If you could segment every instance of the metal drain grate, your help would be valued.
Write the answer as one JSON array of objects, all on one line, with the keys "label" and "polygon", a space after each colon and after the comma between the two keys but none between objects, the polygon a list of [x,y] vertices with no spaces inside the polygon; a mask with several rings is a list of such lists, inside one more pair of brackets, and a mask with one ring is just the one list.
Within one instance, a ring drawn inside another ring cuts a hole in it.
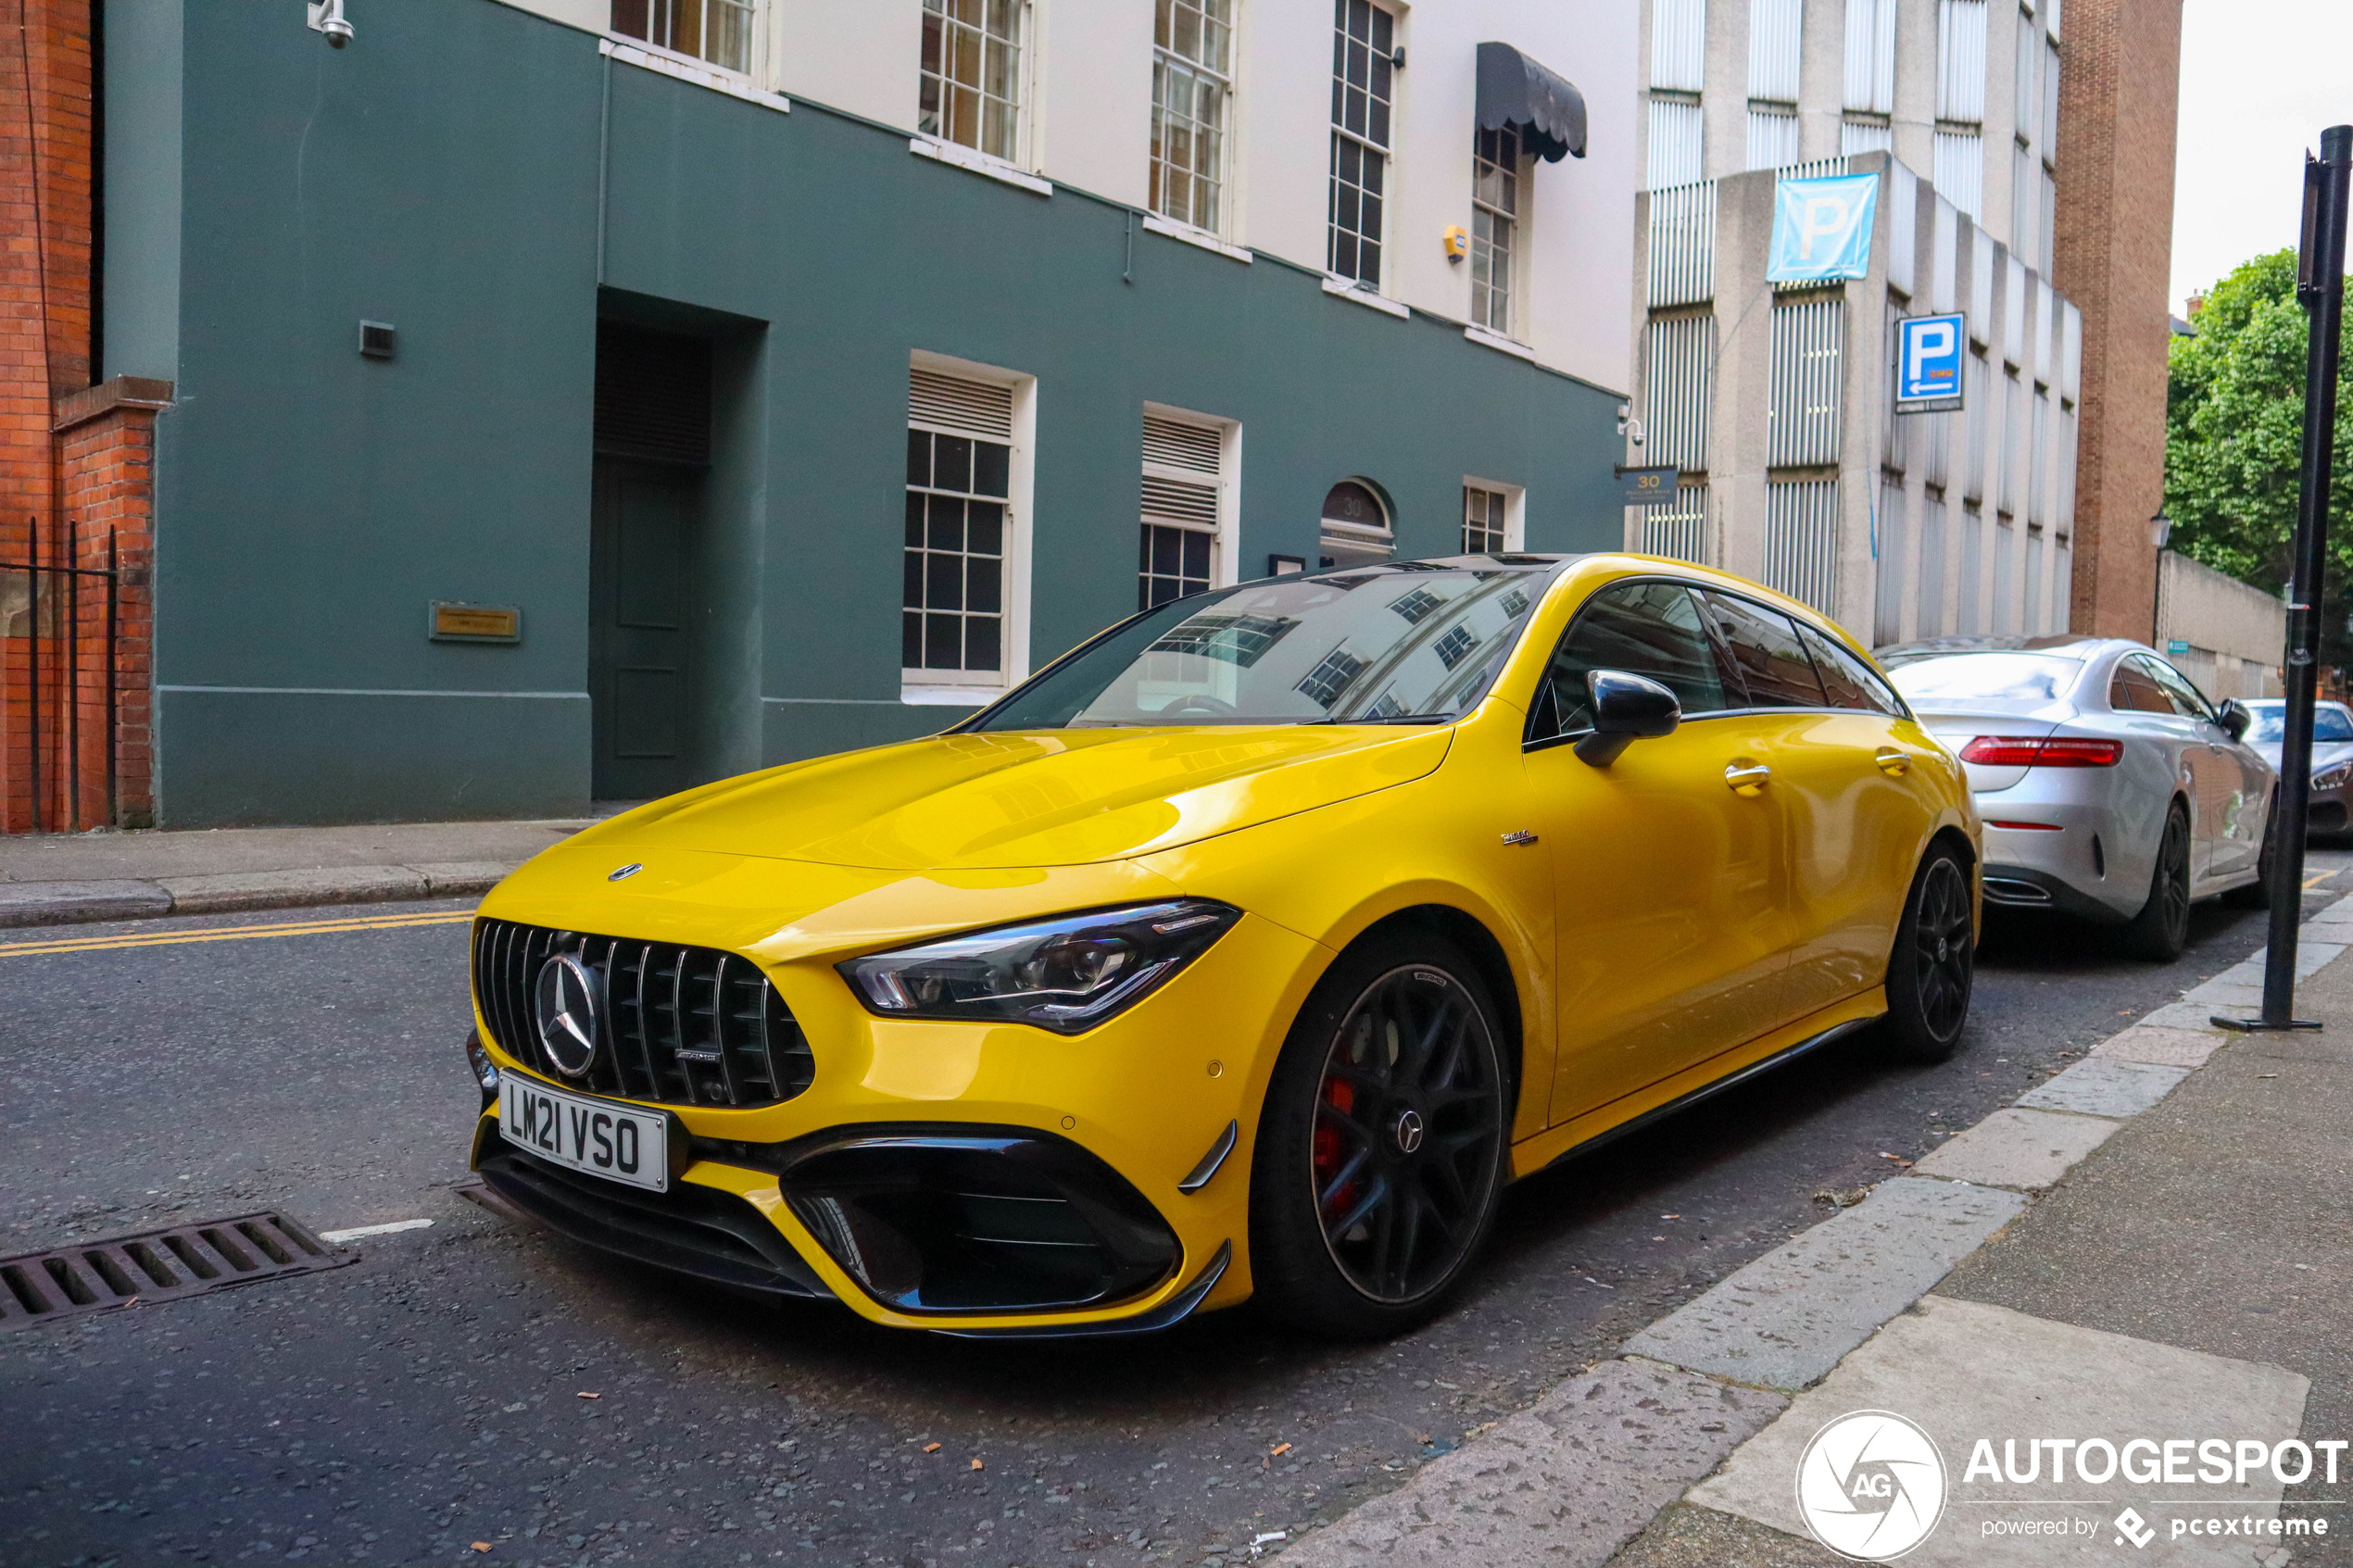
[{"label": "metal drain grate", "polygon": [[247,1283],[339,1267],[357,1261],[357,1254],[329,1246],[303,1224],[283,1214],[267,1211],[195,1223],[0,1260],[0,1332],[121,1307],[200,1294]]}]

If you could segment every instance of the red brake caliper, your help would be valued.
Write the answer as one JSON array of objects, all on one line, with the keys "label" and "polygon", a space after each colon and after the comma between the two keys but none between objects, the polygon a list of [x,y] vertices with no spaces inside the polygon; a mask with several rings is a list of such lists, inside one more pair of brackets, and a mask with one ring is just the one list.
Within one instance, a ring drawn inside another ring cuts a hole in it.
[{"label": "red brake caliper", "polygon": [[[1317,1190],[1320,1194],[1345,1161],[1349,1151],[1339,1131],[1319,1121],[1313,1136],[1313,1162]],[[1335,1076],[1327,1076],[1323,1085],[1322,1101],[1343,1114],[1353,1113],[1356,1098],[1352,1085]],[[1353,1178],[1341,1191],[1334,1195],[1328,1207],[1331,1211],[1344,1213],[1353,1201],[1360,1182]]]}]

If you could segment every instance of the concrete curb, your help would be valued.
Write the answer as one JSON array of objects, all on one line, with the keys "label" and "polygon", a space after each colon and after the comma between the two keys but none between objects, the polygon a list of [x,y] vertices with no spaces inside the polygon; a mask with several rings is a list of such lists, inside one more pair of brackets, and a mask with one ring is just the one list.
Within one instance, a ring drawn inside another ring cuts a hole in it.
[{"label": "concrete curb", "polygon": [[[2114,1133],[2191,1075],[2225,1039],[2210,1022],[2218,992],[2234,992],[2261,972],[2261,953],[2127,1026],[2081,1061],[1938,1148],[1903,1177],[1881,1184],[1863,1205],[1823,1221],[1631,1336],[1610,1367],[1654,1367],[1755,1396],[1782,1389],[1799,1396],[1929,1293],[1958,1261],[2009,1223]],[[1563,1468],[1543,1462],[1547,1438],[1529,1420],[1537,1411],[1558,1411],[1581,1380],[1569,1379],[1527,1411],[1428,1468],[1398,1491],[1372,1499],[1304,1537],[1283,1555],[1305,1562],[1473,1561],[1432,1554],[1431,1547],[1472,1548],[1483,1562],[1542,1562],[1554,1568],[1600,1568],[1679,1496],[1703,1501],[1707,1486],[1691,1491],[1688,1449],[1665,1444],[1649,1472],[1618,1474],[1614,1484],[1636,1491],[1642,1516],[1629,1531],[1612,1509],[1604,1529],[1569,1533],[1518,1519],[1499,1478]],[[2304,921],[2299,931],[2297,972],[2304,979],[2344,953],[2353,935],[2353,902],[2338,901]],[[1558,1433],[1549,1443],[1582,1449],[1572,1434]],[[1725,1463],[1738,1463],[1737,1438]]]},{"label": "concrete curb", "polygon": [[413,865],[366,866],[95,882],[0,883],[0,928],[35,927],[178,915],[482,896],[516,868],[500,862],[440,862]]}]

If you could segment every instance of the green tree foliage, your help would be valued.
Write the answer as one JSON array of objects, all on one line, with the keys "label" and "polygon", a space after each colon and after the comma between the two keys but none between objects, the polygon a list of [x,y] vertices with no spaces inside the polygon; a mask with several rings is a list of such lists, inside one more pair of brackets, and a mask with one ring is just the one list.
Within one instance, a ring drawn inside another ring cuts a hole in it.
[{"label": "green tree foliage", "polygon": [[[2297,509],[2309,322],[2296,297],[2296,252],[2285,249],[2242,264],[2212,289],[2195,322],[2196,336],[2172,338],[2170,350],[2165,507],[2174,522],[2171,547],[2269,592],[2279,593],[2289,579]],[[2333,474],[2323,663],[2345,663],[2348,648],[2342,585],[2353,558],[2353,382],[2346,378],[2341,368]]]}]

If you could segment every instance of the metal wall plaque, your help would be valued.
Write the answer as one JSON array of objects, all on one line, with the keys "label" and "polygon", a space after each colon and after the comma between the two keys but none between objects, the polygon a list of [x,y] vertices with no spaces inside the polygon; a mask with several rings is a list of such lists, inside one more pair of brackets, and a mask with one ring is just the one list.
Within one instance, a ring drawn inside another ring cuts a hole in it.
[{"label": "metal wall plaque", "polygon": [[1622,501],[1628,505],[1649,505],[1674,501],[1678,492],[1679,471],[1674,466],[1633,468],[1617,467],[1615,471],[1623,488]]},{"label": "metal wall plaque", "polygon": [[429,639],[443,642],[519,644],[521,640],[521,612],[518,607],[484,606],[434,600],[430,607]]}]

